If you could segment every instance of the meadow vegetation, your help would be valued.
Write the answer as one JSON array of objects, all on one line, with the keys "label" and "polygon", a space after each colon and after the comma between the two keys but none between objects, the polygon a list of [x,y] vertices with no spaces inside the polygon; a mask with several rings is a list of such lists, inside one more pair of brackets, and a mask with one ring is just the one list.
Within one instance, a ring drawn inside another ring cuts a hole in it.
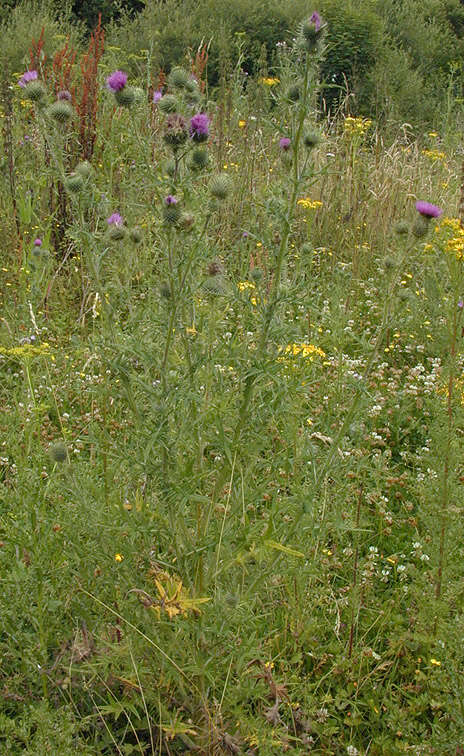
[{"label": "meadow vegetation", "polygon": [[[394,118],[403,108],[401,97],[376,111],[364,76],[330,102],[324,91],[350,73],[346,65],[335,70],[333,39],[340,27],[335,4],[324,0],[317,12],[300,3],[293,27],[279,26],[278,3],[255,3],[253,14],[267,8],[269,28],[277,35],[269,58],[262,39],[252,50],[238,30],[232,42],[219,22],[214,40],[176,47],[188,3],[167,3],[170,23],[158,25],[162,46],[148,20],[167,11],[157,2],[105,32],[99,23],[87,40],[68,16],[54,17],[49,4],[23,4],[4,22],[1,78],[0,263],[0,753],[10,754],[218,754],[457,755],[464,752],[462,491],[464,235],[461,219],[460,99],[454,85],[417,114],[414,125]],[[404,71],[429,91],[407,59],[414,43],[404,25]],[[374,5],[364,19],[384,43]],[[348,7],[362,28],[358,5]],[[356,38],[344,35],[347,51]]]}]

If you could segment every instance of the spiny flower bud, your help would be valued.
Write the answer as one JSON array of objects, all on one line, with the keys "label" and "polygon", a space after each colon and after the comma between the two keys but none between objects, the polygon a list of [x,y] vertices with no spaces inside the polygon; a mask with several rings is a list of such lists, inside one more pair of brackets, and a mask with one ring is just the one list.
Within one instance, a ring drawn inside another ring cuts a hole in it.
[{"label": "spiny flower bud", "polygon": [[67,101],[63,100],[59,100],[50,105],[47,111],[48,115],[58,122],[59,124],[63,124],[70,120],[73,114],[73,109]]},{"label": "spiny flower bud", "polygon": [[182,212],[176,197],[169,194],[165,199],[163,210],[163,214],[165,223],[171,225],[176,225],[180,218]]},{"label": "spiny flower bud", "polygon": [[221,173],[213,176],[210,181],[209,186],[210,191],[213,197],[220,200],[224,200],[228,195],[230,191],[231,187],[231,181],[229,176],[225,173]]},{"label": "spiny flower bud", "polygon": [[195,148],[192,153],[190,163],[190,167],[195,170],[201,170],[207,167],[209,163],[209,158],[208,153],[205,149]]},{"label": "spiny flower bud", "polygon": [[261,268],[255,267],[250,272],[249,276],[252,281],[256,283],[258,283],[262,280],[263,274],[263,272]]},{"label": "spiny flower bud", "polygon": [[218,275],[215,275],[207,277],[202,286],[203,291],[207,294],[215,296],[223,295],[225,293],[226,289],[222,276]]},{"label": "spiny flower bud", "polygon": [[169,84],[174,87],[181,88],[186,88],[189,83],[189,75],[186,70],[180,67],[174,67],[171,71],[168,77]]},{"label": "spiny flower bud", "polygon": [[66,188],[69,192],[74,194],[78,193],[82,190],[83,186],[83,180],[82,176],[77,173],[72,173],[66,178],[65,183]]},{"label": "spiny flower bud", "polygon": [[67,461],[68,457],[68,453],[66,445],[62,442],[58,442],[54,444],[49,448],[49,453],[51,458],[53,462],[58,463],[63,463]]},{"label": "spiny flower bud", "polygon": [[167,113],[175,113],[178,109],[179,106],[177,98],[171,94],[165,94],[158,102],[158,107],[162,112]]},{"label": "spiny flower bud", "polygon": [[75,171],[77,173],[84,179],[86,179],[90,177],[92,173],[92,168],[91,164],[87,161],[82,161],[76,166]]},{"label": "spiny flower bud", "polygon": [[396,225],[394,229],[396,233],[396,234],[401,235],[400,236],[409,234],[409,229],[410,231],[409,225],[406,221],[402,220],[404,221],[399,221]]},{"label": "spiny flower bud", "polygon": [[303,143],[308,149],[312,149],[318,145],[321,139],[321,137],[319,133],[313,130],[308,129],[304,132],[303,137]]},{"label": "spiny flower bud", "polygon": [[127,86],[122,89],[115,91],[114,94],[115,99],[118,104],[123,107],[130,107],[134,103],[135,99],[135,92],[133,87],[127,87]]},{"label": "spiny flower bud", "polygon": [[42,82],[37,80],[31,80],[24,88],[24,96],[25,98],[35,102],[40,102],[45,96],[46,90]]},{"label": "spiny flower bud", "polygon": [[57,94],[57,100],[62,101],[71,101],[72,97],[71,93],[67,90],[60,90]]},{"label": "spiny flower bud", "polygon": [[420,238],[424,237],[427,233],[429,228],[430,219],[423,215],[419,215],[414,223],[412,228],[412,232],[416,238]]},{"label": "spiny flower bud", "polygon": [[211,277],[219,275],[223,273],[223,266],[220,260],[216,259],[209,263],[207,270],[209,276]]},{"label": "spiny flower bud", "polygon": [[126,230],[124,226],[120,225],[111,225],[108,230],[108,236],[111,241],[120,241],[124,239],[126,234]]},{"label": "spiny flower bud", "polygon": [[135,244],[139,244],[142,240],[142,232],[140,228],[136,227],[133,228],[129,230],[129,237],[131,241]]},{"label": "spiny flower bud", "polygon": [[301,29],[301,34],[300,41],[303,48],[310,52],[315,51],[322,34],[323,28],[321,18],[317,11],[314,11],[310,18],[303,22]]},{"label": "spiny flower bud", "polygon": [[176,149],[187,140],[188,134],[186,120],[180,114],[171,114],[166,118],[165,131],[163,137],[164,141],[174,149]]},{"label": "spiny flower bud", "polygon": [[167,176],[174,176],[176,169],[176,165],[175,160],[172,159],[165,162],[164,167],[164,171]]},{"label": "spiny flower bud", "polygon": [[193,227],[195,219],[193,214],[184,212],[181,216],[179,222],[179,226],[185,231],[191,231]]}]

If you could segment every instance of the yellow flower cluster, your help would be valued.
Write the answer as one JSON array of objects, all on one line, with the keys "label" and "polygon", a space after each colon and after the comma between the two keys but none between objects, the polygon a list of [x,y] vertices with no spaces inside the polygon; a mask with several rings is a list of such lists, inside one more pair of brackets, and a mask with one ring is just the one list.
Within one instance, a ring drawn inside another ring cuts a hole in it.
[{"label": "yellow flower cluster", "polygon": [[254,283],[249,281],[242,281],[237,283],[237,288],[238,286],[239,291],[245,291],[250,289],[254,289],[256,288]]},{"label": "yellow flower cluster", "polygon": [[307,358],[311,361],[313,361],[315,356],[325,358],[326,356],[325,352],[321,349],[312,344],[304,343],[293,343],[287,345],[284,350],[285,354],[293,356],[301,356]]},{"label": "yellow flower cluster", "polygon": [[440,161],[445,161],[446,157],[445,153],[441,151],[435,150],[424,149],[423,151],[422,149],[422,154],[427,157],[433,162]]},{"label": "yellow flower cluster", "polygon": [[353,117],[349,116],[344,119],[343,130],[344,135],[351,137],[356,136],[364,136],[369,129],[372,125],[372,119],[365,119],[361,117]]},{"label": "yellow flower cluster", "polygon": [[261,78],[260,78],[259,82],[265,86],[270,87],[274,86],[280,83],[279,79],[275,77],[263,77]]},{"label": "yellow flower cluster", "polygon": [[453,218],[444,218],[439,225],[436,226],[435,231],[441,238],[436,241],[446,254],[454,255],[457,260],[464,260],[464,230],[459,219]]},{"label": "yellow flower cluster", "polygon": [[38,346],[32,344],[26,343],[22,345],[10,348],[0,347],[0,355],[19,358],[29,358],[40,355],[49,354],[49,343],[45,342]]},{"label": "yellow flower cluster", "polygon": [[297,201],[297,204],[305,209],[316,209],[320,207],[322,207],[323,203],[321,201],[317,200],[312,200],[308,197],[304,198],[302,198]]}]

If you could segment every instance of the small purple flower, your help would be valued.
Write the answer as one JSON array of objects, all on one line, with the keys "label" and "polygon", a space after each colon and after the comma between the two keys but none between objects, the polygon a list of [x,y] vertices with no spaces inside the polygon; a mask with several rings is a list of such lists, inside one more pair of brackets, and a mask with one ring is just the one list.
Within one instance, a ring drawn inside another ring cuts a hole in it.
[{"label": "small purple flower", "polygon": [[203,142],[207,140],[209,135],[209,128],[210,118],[206,114],[202,113],[198,113],[191,118],[190,123],[189,132],[192,139],[197,142]]},{"label": "small purple flower", "polygon": [[57,95],[57,99],[60,100],[71,101],[72,97],[71,93],[67,90],[60,90]]},{"label": "small purple flower", "polygon": [[242,236],[242,238],[246,240],[249,236],[249,233],[247,231],[243,231]]},{"label": "small purple flower", "polygon": [[108,225],[122,226],[124,221],[123,220],[122,216],[118,213],[116,212],[111,215],[107,220]]},{"label": "small purple flower", "polygon": [[165,202],[167,206],[175,205],[178,203],[178,199],[174,196],[173,195],[169,195],[165,198]]},{"label": "small purple flower", "polygon": [[20,79],[19,78],[18,84],[20,87],[25,88],[28,83],[32,81],[37,80],[38,76],[38,74],[36,70],[29,70],[24,73]]},{"label": "small purple flower", "polygon": [[458,302],[457,306],[459,309],[463,309],[464,307],[464,302],[461,298]]},{"label": "small purple flower", "polygon": [[310,18],[310,22],[314,24],[315,28],[316,33],[320,30],[321,24],[321,18],[318,12],[314,11],[311,16]]},{"label": "small purple flower", "polygon": [[290,138],[286,137],[282,137],[279,142],[279,147],[284,151],[288,151],[291,145],[291,142]]},{"label": "small purple flower", "polygon": [[441,216],[444,211],[437,206],[432,204],[425,201],[417,201],[415,206],[418,212],[423,216],[429,219],[432,218],[437,218]]},{"label": "small purple flower", "polygon": [[153,95],[153,103],[156,104],[159,102],[163,95],[162,94],[162,90],[156,90]]},{"label": "small purple flower", "polygon": [[112,73],[106,80],[107,87],[114,93],[123,90],[127,83],[128,78],[127,74],[119,70]]},{"label": "small purple flower", "polygon": [[40,238],[36,238],[33,243],[33,244],[35,247],[39,247],[42,246],[42,240]]}]

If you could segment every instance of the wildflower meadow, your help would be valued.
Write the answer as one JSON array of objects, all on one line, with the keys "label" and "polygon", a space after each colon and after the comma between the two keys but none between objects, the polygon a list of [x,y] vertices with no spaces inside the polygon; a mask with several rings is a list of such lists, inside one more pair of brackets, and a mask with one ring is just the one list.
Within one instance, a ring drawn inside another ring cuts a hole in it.
[{"label": "wildflower meadow", "polygon": [[236,62],[220,58],[216,83],[208,79],[208,44],[182,50],[175,65],[162,67],[150,48],[134,54],[108,41],[101,19],[84,42],[58,26],[52,33],[30,21],[27,57],[0,74],[0,577],[0,754],[56,755],[301,754],[372,756],[464,754],[464,544],[462,540],[464,391],[464,192],[458,129],[414,126],[357,112],[349,97],[327,110],[322,94],[330,24],[320,9],[309,9],[277,44],[272,66],[261,55],[254,73],[246,73],[239,35]]}]

